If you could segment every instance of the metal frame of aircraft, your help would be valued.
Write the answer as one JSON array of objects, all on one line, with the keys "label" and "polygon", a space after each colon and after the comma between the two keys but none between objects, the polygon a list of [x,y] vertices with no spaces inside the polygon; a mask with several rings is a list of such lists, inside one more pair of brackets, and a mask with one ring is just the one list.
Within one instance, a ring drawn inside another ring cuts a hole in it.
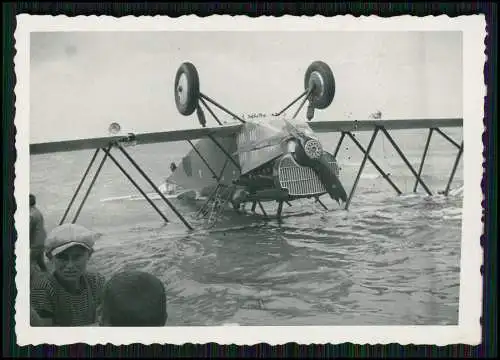
[{"label": "metal frame of aircraft", "polygon": [[[304,91],[281,111],[270,116],[258,114],[246,119],[237,115],[200,91],[200,80],[196,67],[188,61],[180,65],[174,80],[175,105],[182,116],[196,115],[201,127],[196,129],[136,134],[119,135],[120,127],[116,122],[109,126],[110,137],[31,144],[30,155],[55,152],[95,149],[93,156],[60,222],[64,222],[96,159],[100,150],[104,155],[73,219],[75,223],[106,159],[110,158],[164,220],[169,221],[156,204],[125,170],[111,153],[111,149],[119,149],[189,230],[194,229],[125,149],[129,146],[175,141],[188,141],[192,148],[179,163],[172,166],[172,173],[166,181],[207,196],[206,200],[195,216],[204,218],[207,226],[213,226],[221,212],[230,205],[238,212],[242,204],[252,203],[252,213],[259,206],[262,212],[267,217],[261,202],[277,202],[277,218],[281,216],[284,203],[290,205],[294,200],[308,198],[313,199],[326,209],[320,198],[326,194],[338,202],[343,202],[348,209],[366,162],[370,161],[398,194],[403,193],[370,155],[371,148],[378,133],[382,131],[416,178],[414,193],[420,183],[428,195],[433,194],[421,177],[432,134],[437,132],[459,149],[446,189],[442,193],[447,196],[463,151],[463,142],[459,145],[439,128],[446,127],[463,127],[463,119],[425,119],[338,121],[312,121],[315,111],[327,108],[333,102],[336,87],[334,75],[326,62],[314,61],[306,70],[304,80]],[[430,129],[418,173],[413,167],[387,130],[394,129],[424,129]],[[346,135],[352,140],[364,155],[354,183],[348,195],[344,189],[336,159]],[[315,135],[326,132],[341,132],[341,137],[333,153],[328,152]],[[366,150],[352,134],[357,131],[374,131]],[[210,107],[209,103],[229,115],[236,123],[224,124]],[[279,118],[283,113],[300,100],[300,104],[292,118]],[[214,118],[218,126],[208,128],[204,108]],[[306,121],[297,121],[297,116],[308,101]]]}]

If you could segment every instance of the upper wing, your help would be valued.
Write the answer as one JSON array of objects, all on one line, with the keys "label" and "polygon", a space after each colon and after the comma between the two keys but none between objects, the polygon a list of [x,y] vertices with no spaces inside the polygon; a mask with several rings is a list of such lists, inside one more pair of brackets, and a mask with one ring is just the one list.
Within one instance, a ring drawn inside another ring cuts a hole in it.
[{"label": "upper wing", "polygon": [[441,118],[439,119],[411,119],[389,120],[365,120],[355,121],[351,120],[347,121],[312,121],[307,123],[316,133],[358,131],[367,131],[374,130],[377,125],[382,126],[386,129],[400,130],[403,129],[419,129],[447,127],[463,127],[463,118]]},{"label": "upper wing", "polygon": [[[138,144],[148,144],[166,142],[173,142],[177,141],[199,139],[211,135],[219,137],[231,136],[240,130],[242,124],[223,126],[171,131],[134,134],[134,141]],[[127,137],[122,135],[114,136],[95,138],[39,143],[30,144],[30,155],[60,152],[64,152],[88,149],[105,148],[111,143],[122,140]]]}]

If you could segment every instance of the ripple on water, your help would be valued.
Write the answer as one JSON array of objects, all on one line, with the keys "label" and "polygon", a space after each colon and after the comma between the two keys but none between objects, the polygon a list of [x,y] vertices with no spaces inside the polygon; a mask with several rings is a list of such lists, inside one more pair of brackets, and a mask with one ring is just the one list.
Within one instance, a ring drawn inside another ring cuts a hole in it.
[{"label": "ripple on water", "polygon": [[[401,196],[374,190],[367,196],[362,179],[349,211],[339,210],[335,203],[325,200],[331,211],[325,212],[316,204],[304,201],[285,208],[285,215],[281,223],[272,220],[264,221],[256,215],[234,216],[229,213],[213,231],[196,231],[188,234],[178,225],[157,226],[143,212],[137,201],[130,205],[137,224],[131,226],[129,217],[117,226],[104,224],[100,230],[103,234],[89,265],[108,277],[122,269],[138,269],[152,272],[165,282],[168,295],[169,325],[219,325],[225,323],[238,323],[244,325],[347,325],[456,324],[458,320],[461,224],[461,193],[444,197],[428,197],[422,194],[405,194]],[[88,212],[93,210],[89,199]]]}]

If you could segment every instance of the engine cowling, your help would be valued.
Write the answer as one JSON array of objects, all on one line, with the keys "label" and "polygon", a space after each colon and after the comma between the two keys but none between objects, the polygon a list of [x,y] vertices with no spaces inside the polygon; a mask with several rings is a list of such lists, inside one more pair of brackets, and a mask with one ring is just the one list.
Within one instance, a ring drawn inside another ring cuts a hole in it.
[{"label": "engine cowling", "polygon": [[337,175],[334,170],[331,160],[335,161],[331,155],[324,151],[322,146],[319,140],[305,136],[300,138],[294,138],[288,141],[287,145],[287,149],[299,166],[300,165],[312,169],[322,183],[325,191],[329,194],[332,199],[337,200],[347,201],[347,195]]}]

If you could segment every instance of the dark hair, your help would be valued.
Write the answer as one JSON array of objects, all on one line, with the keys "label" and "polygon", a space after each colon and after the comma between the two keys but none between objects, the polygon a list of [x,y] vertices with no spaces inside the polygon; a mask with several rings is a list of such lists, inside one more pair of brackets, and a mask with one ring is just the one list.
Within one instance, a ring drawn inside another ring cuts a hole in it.
[{"label": "dark hair", "polygon": [[36,205],[36,198],[33,194],[29,194],[30,207]]},{"label": "dark hair", "polygon": [[107,322],[106,326],[122,326],[127,327],[150,326],[164,326],[167,319],[166,298],[166,293],[164,284],[155,276],[146,272],[136,271],[125,271],[115,275],[108,281],[104,290],[103,299],[103,318]]}]

